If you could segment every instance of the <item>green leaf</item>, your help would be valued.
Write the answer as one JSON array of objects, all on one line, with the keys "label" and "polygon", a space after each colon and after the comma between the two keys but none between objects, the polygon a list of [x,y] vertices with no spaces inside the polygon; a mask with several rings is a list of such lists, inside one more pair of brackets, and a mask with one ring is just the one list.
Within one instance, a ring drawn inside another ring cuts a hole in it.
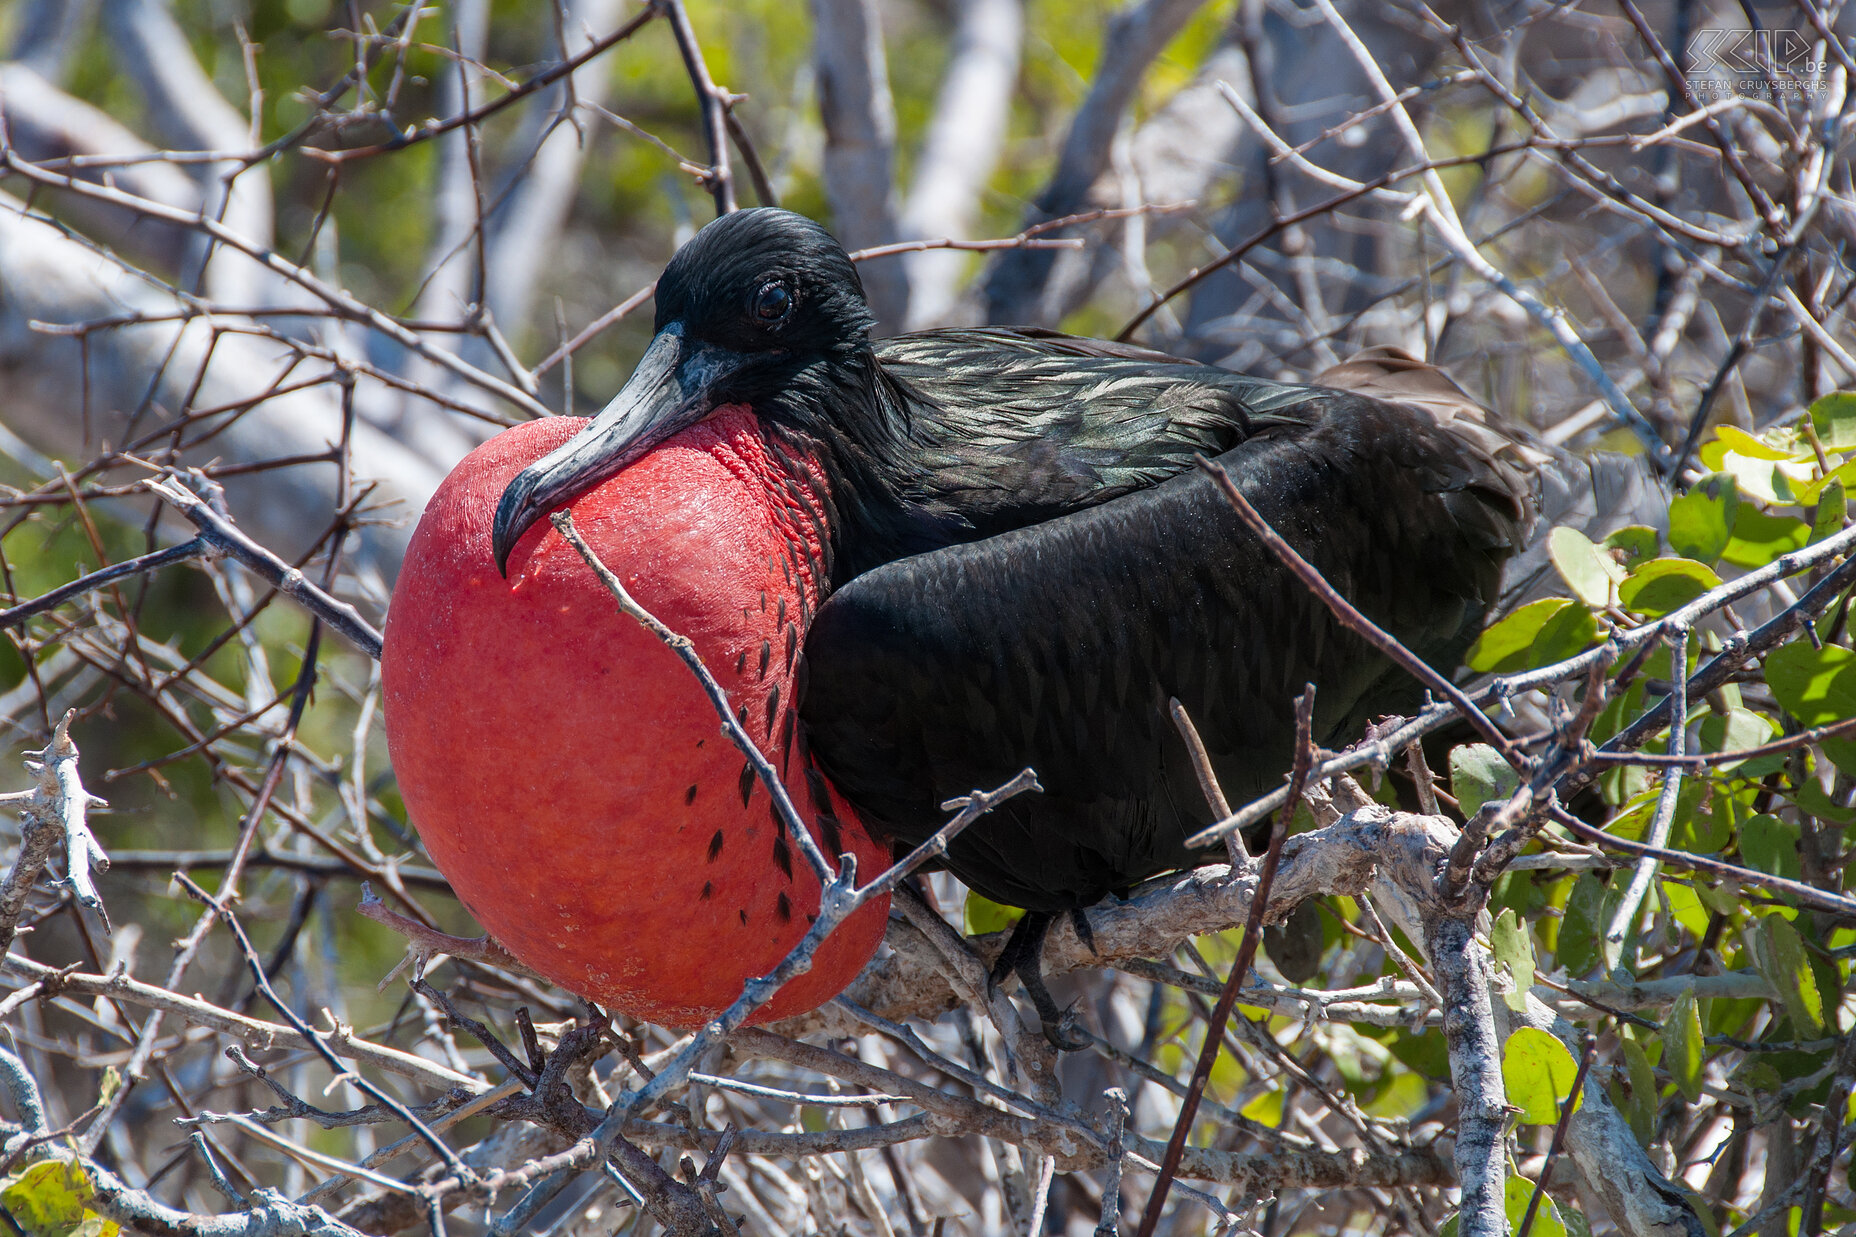
[{"label": "green leaf", "polygon": [[1686,493],[1675,498],[1670,502],[1668,539],[1671,547],[1677,554],[1705,563],[1711,563],[1718,559],[1733,535],[1739,505],[1739,494],[1732,477],[1717,472],[1702,479]]},{"label": "green leaf", "polygon": [[1533,1124],[1555,1124],[1559,1119],[1562,1104],[1571,1096],[1574,1112],[1579,1107],[1580,1097],[1571,1095],[1578,1070],[1577,1063],[1560,1040],[1549,1032],[1531,1027],[1523,1027],[1512,1034],[1504,1045],[1502,1063],[1504,1084],[1509,1104],[1521,1110],[1521,1121]]},{"label": "green leaf", "polygon": [[1692,886],[1683,882],[1665,879],[1660,882],[1673,916],[1679,924],[1696,938],[1704,936],[1711,918],[1710,913]]},{"label": "green leaf", "polygon": [[1826,1028],[1823,1003],[1815,978],[1807,961],[1802,941],[1795,927],[1781,915],[1774,913],[1760,917],[1754,937],[1754,950],[1759,970],[1780,993],[1784,1006],[1799,1030],[1813,1037],[1823,1034]]},{"label": "green leaf", "polygon": [[1623,555],[1626,566],[1634,566],[1638,561],[1655,557],[1659,547],[1658,531],[1649,525],[1628,525],[1615,530],[1606,537],[1602,544],[1604,548]]},{"label": "green leaf", "polygon": [[1780,470],[1781,465],[1768,458],[1750,456],[1730,450],[1721,459],[1717,467],[1733,476],[1742,494],[1767,504],[1778,505],[1784,501],[1785,496],[1781,494],[1781,485],[1789,488],[1788,480]]},{"label": "green leaf", "polygon": [[1466,656],[1465,664],[1479,672],[1507,673],[1550,664],[1578,654],[1597,640],[1597,622],[1589,608],[1564,598],[1547,598],[1525,605],[1482,632]]},{"label": "green leaf", "polygon": [[1698,1101],[1701,1094],[1702,1071],[1705,1049],[1697,1002],[1691,989],[1685,989],[1676,1000],[1664,1025],[1663,1044],[1663,1066],[1668,1070],[1682,1094],[1692,1103]]},{"label": "green leaf", "polygon": [[1815,780],[1807,780],[1793,792],[1792,798],[1799,810],[1819,820],[1842,826],[1856,825],[1856,807],[1849,807],[1839,804],[1828,795]]},{"label": "green leaf", "polygon": [[1704,1007],[1704,1032],[1710,1036],[1719,1035],[1738,1036],[1749,1023],[1764,1012],[1765,1000],[1746,998],[1711,998]]},{"label": "green leaf", "polygon": [[966,935],[982,935],[1006,929],[1018,921],[1024,914],[1023,910],[994,902],[971,890],[967,894],[964,913]]},{"label": "green leaf", "polygon": [[1285,1097],[1285,1093],[1278,1089],[1270,1089],[1262,1092],[1242,1107],[1240,1111],[1243,1116],[1268,1125],[1276,1125],[1281,1121]]},{"label": "green leaf", "polygon": [[[1589,738],[1595,743],[1602,743],[1617,734],[1627,721],[1634,720],[1641,710],[1647,687],[1644,677],[1640,676],[1621,694],[1613,694],[1594,723]],[[1618,766],[1615,768],[1628,768],[1632,766]]]},{"label": "green leaf", "polygon": [[1324,1044],[1329,1060],[1354,1094],[1382,1075],[1385,1065],[1392,1059],[1389,1050],[1375,1039],[1362,1034],[1350,1025],[1336,1024],[1329,1028]]},{"label": "green leaf", "polygon": [[[1771,741],[1778,731],[1770,719],[1743,707],[1732,707],[1724,714],[1712,714],[1702,720],[1699,730],[1703,751],[1709,753],[1725,753],[1749,749]],[[1722,772],[1738,768],[1746,761],[1729,761],[1714,766]]]},{"label": "green leaf", "polygon": [[1730,918],[1742,909],[1744,904],[1735,888],[1698,883],[1693,886],[1697,896],[1711,912]]},{"label": "green leaf", "polygon": [[1654,559],[1637,567],[1619,587],[1619,601],[1626,610],[1652,617],[1659,617],[1682,607],[1721,583],[1720,577],[1705,564],[1686,558]]},{"label": "green leaf", "polygon": [[1628,1104],[1624,1106],[1626,1118],[1640,1145],[1649,1147],[1655,1132],[1655,1120],[1659,1099],[1659,1089],[1656,1084],[1654,1070],[1644,1047],[1634,1038],[1626,1037],[1621,1041],[1630,1085],[1630,1096]]},{"label": "green leaf", "polygon": [[1746,1063],[1735,1072],[1735,1079],[1750,1094],[1769,1093],[1778,1090],[1785,1080],[1771,1063],[1779,1054],[1773,1054]]},{"label": "green leaf", "polygon": [[[1770,654],[1766,663],[1768,683],[1781,705],[1807,726],[1819,726],[1856,716],[1856,652],[1833,644],[1814,649],[1805,641],[1796,641]],[[1834,737],[1820,742],[1823,753],[1846,773],[1856,775],[1856,741]]]},{"label": "green leaf", "polygon": [[1700,854],[1718,853],[1728,844],[1734,824],[1748,815],[1739,802],[1709,782],[1690,779],[1679,792],[1677,809],[1670,833],[1670,846]]},{"label": "green leaf", "polygon": [[1773,461],[1781,461],[1793,459],[1799,453],[1781,448],[1732,425],[1720,425],[1716,431],[1720,443],[1730,451],[1751,458]]},{"label": "green leaf", "polygon": [[86,1206],[95,1192],[82,1166],[66,1161],[44,1159],[0,1180],[0,1202],[33,1237],[117,1237],[121,1230],[115,1223],[103,1219]]},{"label": "green leaf", "polygon": [[1431,1096],[1431,1085],[1417,1074],[1401,1070],[1388,1070],[1374,1087],[1370,1099],[1361,1106],[1368,1115],[1387,1119],[1412,1118],[1426,1107]]},{"label": "green leaf", "polygon": [[[1788,486],[1793,504],[1800,506],[1825,505],[1825,495],[1831,485],[1841,486],[1846,494],[1851,487],[1856,485],[1856,458],[1851,458],[1831,468],[1828,472],[1805,479],[1788,478]],[[1841,515],[1841,508],[1832,508],[1837,514]]]},{"label": "green leaf", "polygon": [[[1711,783],[1688,778],[1681,786],[1671,828],[1670,843],[1682,849],[1714,851],[1727,839],[1727,821],[1718,824],[1700,811],[1701,802],[1709,795]],[[1632,798],[1605,826],[1607,832],[1628,840],[1639,841],[1644,838],[1661,798],[1661,785],[1649,785]],[[1719,842],[1710,842],[1718,834]]]},{"label": "green leaf", "polygon": [[1557,963],[1574,976],[1590,970],[1598,958],[1598,945],[1605,887],[1587,872],[1576,879],[1561,919],[1556,954]]},{"label": "green leaf", "polygon": [[1739,852],[1749,865],[1759,871],[1792,879],[1800,877],[1799,827],[1770,814],[1759,814],[1745,821],[1740,828]]},{"label": "green leaf", "polygon": [[1856,447],[1856,392],[1840,391],[1817,398],[1810,407],[1810,418],[1820,444],[1827,449],[1840,449]]},{"label": "green leaf", "polygon": [[1819,745],[1827,758],[1846,774],[1856,776],[1856,741],[1848,738],[1826,738]]},{"label": "green leaf", "polygon": [[[1511,1231],[1518,1232],[1536,1188],[1535,1183],[1512,1173],[1507,1176],[1504,1188],[1504,1208]],[[1567,1237],[1567,1229],[1551,1197],[1542,1192],[1528,1237]]]},{"label": "green leaf", "polygon": [[[1807,447],[1801,447],[1795,430],[1771,430],[1765,438],[1757,438],[1732,426],[1722,426],[1717,429],[1718,437],[1705,445],[1698,454],[1704,466],[1714,471],[1732,475],[1741,493],[1770,505],[1808,502],[1798,491],[1810,489],[1818,469],[1814,455]],[[1780,439],[1784,445],[1774,445],[1770,438]]]},{"label": "green leaf", "polygon": [[1856,715],[1856,652],[1836,645],[1814,648],[1808,641],[1798,640],[1781,647],[1768,656],[1765,665],[1768,684],[1781,705],[1807,727],[1819,726]]},{"label": "green leaf", "polygon": [[1607,554],[1603,552],[1581,532],[1569,527],[1555,527],[1548,535],[1548,555],[1559,573],[1579,599],[1594,607],[1602,607],[1610,603],[1614,589],[1624,578],[1623,569]]},{"label": "green leaf", "polygon": [[1414,1033],[1408,1028],[1400,1028],[1389,1038],[1388,1047],[1398,1061],[1414,1072],[1432,1080],[1447,1082],[1451,1075],[1448,1047],[1443,1041],[1443,1037],[1427,1030]]},{"label": "green leaf", "polygon": [[1493,747],[1485,744],[1465,744],[1452,749],[1449,759],[1452,793],[1458,800],[1460,809],[1466,816],[1474,814],[1485,803],[1491,800],[1503,800],[1512,795],[1519,785],[1518,775]]},{"label": "green leaf", "polygon": [[[1841,530],[1847,517],[1848,505],[1845,482],[1833,474],[1816,496],[1816,502],[1811,539],[1813,543],[1823,540]],[[1845,468],[1856,467],[1856,460],[1852,460]]]},{"label": "green leaf", "polygon": [[1509,1007],[1517,1011],[1525,1009],[1527,994],[1534,981],[1535,962],[1530,935],[1525,925],[1521,924],[1512,908],[1502,910],[1491,927],[1490,940],[1494,961],[1513,979],[1513,989],[1503,995]]},{"label": "green leaf", "polygon": [[1596,616],[1584,606],[1570,604],[1551,615],[1543,625],[1530,651],[1524,668],[1531,669],[1567,659],[1596,644],[1599,638]]},{"label": "green leaf", "polygon": [[1742,567],[1757,568],[1805,546],[1811,538],[1811,527],[1801,520],[1789,517],[1772,516],[1747,505],[1740,510],[1734,521],[1733,535],[1720,555],[1723,560]]}]

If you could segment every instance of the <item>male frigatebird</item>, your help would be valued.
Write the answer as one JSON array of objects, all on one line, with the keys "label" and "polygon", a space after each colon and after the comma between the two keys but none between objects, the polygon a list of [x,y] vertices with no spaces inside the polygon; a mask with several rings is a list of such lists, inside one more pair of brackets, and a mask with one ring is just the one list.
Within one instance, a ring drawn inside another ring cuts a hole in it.
[{"label": "male frigatebird", "polygon": [[[1329,741],[1418,702],[1420,685],[1350,634],[1247,530],[1194,458],[1214,457],[1264,517],[1357,606],[1432,664],[1450,671],[1493,611],[1539,563],[1523,552],[1545,522],[1578,512],[1629,511],[1644,487],[1636,468],[1571,461],[1507,430],[1437,370],[1390,351],[1355,359],[1308,386],[1256,378],[1130,346],[1029,329],[937,330],[875,341],[857,270],[826,230],[793,213],[761,208],[718,218],[675,254],[656,287],[656,335],[621,393],[578,435],[478,470],[468,508],[433,536],[459,541],[471,587],[497,593],[491,560],[518,594],[551,544],[555,572],[575,571],[542,515],[617,486],[628,512],[607,539],[648,608],[652,590],[730,680],[731,695],[834,846],[858,824],[893,847],[919,843],[944,821],[943,801],[1033,766],[1044,790],[1006,803],[954,840],[945,865],[984,896],[1028,910],[1008,955],[1051,1027],[1054,1009],[1038,978],[1037,951],[1051,918],[1199,858],[1183,841],[1212,818],[1167,707],[1176,698],[1196,722],[1227,795],[1238,802],[1278,785],[1289,763],[1293,697],[1317,683],[1316,737]],[[600,820],[601,837],[708,832],[682,815],[694,804],[736,813],[753,790],[728,763],[683,668],[663,657],[620,673],[663,677],[683,721],[636,715],[602,723],[641,780],[681,786],[690,760],[688,805],[649,797],[628,822]],[[439,755],[416,764],[410,739],[393,751],[412,819],[449,816],[478,866],[460,891],[495,935],[584,931],[582,907],[537,920],[544,893],[498,914],[494,875],[535,862],[533,834],[499,845],[503,822],[473,811]],[[426,749],[450,744],[442,674],[414,654],[395,680],[390,646],[442,639],[456,589],[437,584],[389,618],[388,729],[422,730]],[[529,692],[519,659],[531,645],[572,666],[595,651],[579,620],[555,626],[544,605],[518,625],[475,633],[491,663],[483,693]],[[697,456],[766,529],[722,548]],[[563,725],[593,725],[605,667],[579,675],[589,694]],[[781,884],[760,840],[739,882]],[[552,803],[612,774],[569,770]],[[693,555],[681,586],[654,582],[673,555]],[[793,880],[783,832],[772,843],[787,885]],[[598,844],[573,849],[575,864],[598,865]],[[486,493],[511,475],[489,521]],[[690,724],[711,741],[699,758]],[[692,948],[727,953],[721,937]]]}]

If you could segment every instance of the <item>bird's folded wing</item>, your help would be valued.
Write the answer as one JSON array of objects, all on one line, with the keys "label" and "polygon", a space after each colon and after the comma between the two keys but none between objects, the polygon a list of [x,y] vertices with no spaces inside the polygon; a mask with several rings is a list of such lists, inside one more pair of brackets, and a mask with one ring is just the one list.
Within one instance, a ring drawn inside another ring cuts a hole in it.
[{"label": "bird's folded wing", "polygon": [[[955,841],[948,866],[987,896],[1035,910],[1079,905],[1192,858],[1182,839],[1211,818],[1165,706],[1176,696],[1197,721],[1230,799],[1237,802],[1271,788],[1288,769],[1293,698],[1308,681],[1318,684],[1317,737],[1325,741],[1379,712],[1413,705],[1421,689],[1340,628],[1322,604],[1248,532],[1209,478],[1195,469],[1163,483],[1036,525],[902,559],[854,578],[825,603],[807,639],[802,715],[819,766],[876,828],[907,844],[922,840],[942,821],[941,800],[1000,783],[1026,764],[1036,768],[1046,793],[1013,799]],[[1356,604],[1448,673],[1472,638],[1526,522],[1525,476],[1490,464],[1481,448],[1419,410],[1327,391],[1304,397],[1298,420],[1248,438],[1219,459],[1266,518]]]}]

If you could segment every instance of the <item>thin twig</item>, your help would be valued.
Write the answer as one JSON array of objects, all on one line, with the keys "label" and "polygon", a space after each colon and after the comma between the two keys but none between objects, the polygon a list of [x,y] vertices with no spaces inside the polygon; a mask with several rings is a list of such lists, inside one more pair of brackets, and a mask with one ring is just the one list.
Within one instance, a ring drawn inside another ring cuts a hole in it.
[{"label": "thin twig", "polygon": [[652,10],[668,16],[686,70],[696,91],[711,161],[705,180],[719,217],[737,210],[733,179],[728,154],[727,116],[732,97],[716,85],[711,77],[682,0],[652,0]]},{"label": "thin twig", "polygon": [[1856,899],[1818,888],[1806,883],[1748,868],[1710,857],[1648,844],[1609,833],[1585,822],[1556,806],[1547,808],[1557,823],[1582,840],[1641,858],[1648,857],[1664,864],[1768,890],[1796,901],[1799,905],[1856,921]]},{"label": "thin twig", "polygon": [[0,611],[0,629],[18,626],[31,617],[54,608],[69,600],[133,575],[200,557],[211,551],[212,547],[204,538],[196,537],[182,544],[128,559],[90,573],[31,600]]},{"label": "thin twig", "polygon": [[[1469,696],[1479,707],[1588,672],[1596,665],[1660,639],[1676,623],[1692,623],[1770,585],[1856,549],[1856,523],[1838,533],[1716,587],[1673,613],[1628,631],[1614,632],[1606,643],[1548,666],[1495,678]],[[1690,698],[1700,698],[1717,688],[1744,665],[1779,644],[1804,623],[1824,611],[1856,580],[1856,558],[1854,554],[1774,617],[1744,637],[1735,636],[1690,678],[1687,689]],[[1442,727],[1460,715],[1459,705],[1450,702],[1430,706],[1397,728],[1353,746],[1318,767],[1312,780],[1318,783],[1335,775],[1370,767],[1385,769],[1405,745]],[[1187,838],[1187,846],[1208,846],[1232,830],[1247,829],[1286,802],[1286,788],[1279,788],[1238,809],[1232,816]],[[1603,744],[1600,752],[1633,750],[1667,726],[1668,696]],[[1595,774],[1589,770],[1573,774],[1556,789],[1563,799],[1585,786]]]},{"label": "thin twig", "polygon": [[[1222,820],[1231,815],[1231,809],[1217,778],[1202,738],[1184,706],[1175,698],[1169,698],[1169,712],[1187,748],[1202,793],[1212,809],[1215,819]],[[1249,859],[1241,834],[1234,831],[1226,835],[1228,855],[1234,867]]]},{"label": "thin twig", "polygon": [[703,662],[691,639],[675,632],[640,605],[575,528],[571,512],[562,509],[549,517],[554,527],[597,576],[627,616],[638,622],[681,660],[697,680],[717,715],[723,732],[753,768],[758,779],[770,794],[777,816],[794,839],[821,887],[838,879],[769,758],[746,732],[727,694]]},{"label": "thin twig", "polygon": [[475,1181],[475,1174],[438,1135],[396,1098],[364,1077],[345,1067],[338,1056],[276,993],[271,984],[262,961],[237,917],[226,905],[208,893],[182,872],[173,877],[193,897],[211,910],[228,928],[242,952],[257,988],[285,1019],[315,1050],[339,1079],[350,1083],[387,1109],[422,1137],[452,1173],[467,1181]]},{"label": "thin twig", "polygon": [[509,89],[507,93],[478,107],[422,126],[411,132],[376,145],[338,149],[305,148],[303,154],[333,165],[393,152],[468,125],[476,125],[493,115],[571,75],[580,67],[631,36],[661,13],[659,5],[653,4],[611,33],[594,41],[581,51],[554,64]]},{"label": "thin twig", "polygon": [[1520,1225],[1514,1237],[1528,1237],[1553,1167],[1562,1150],[1572,1115],[1577,1107],[1589,1072],[1596,1059],[1597,1049],[1596,1037],[1587,1032],[1577,1072],[1569,1094],[1562,1105],[1548,1152],[1541,1166]]},{"label": "thin twig", "polygon": [[[1118,1237],[1121,1206],[1122,1159],[1118,1153],[1110,1158],[1104,1183],[1100,1218],[1093,1237]],[[1109,1109],[1108,1145],[1118,1151],[1121,1146],[1128,1114],[1128,1096],[1121,1088],[1110,1088],[1104,1092],[1104,1100]]]},{"label": "thin twig", "polygon": [[1260,943],[1263,915],[1276,874],[1292,814],[1317,758],[1311,730],[1316,687],[1310,683],[1296,701],[1296,749],[1288,801],[1279,812],[1260,866],[1257,884],[1236,959],[1208,1023],[1201,1051],[1166,1149],[1159,1174],[1146,1205],[1137,1237],[1152,1237],[1162,1211],[1202,1097],[1223,1042],[1224,1031]]},{"label": "thin twig", "polygon": [[[1632,877],[1606,929],[1605,948],[1609,965],[1617,966],[1628,933],[1635,924],[1638,911],[1656,873],[1657,862],[1652,853],[1647,853],[1635,863]],[[1671,683],[1669,755],[1679,758],[1685,754],[1687,721],[1687,655],[1690,630],[1685,626],[1677,626],[1670,635]],[[1678,764],[1666,769],[1656,808],[1644,839],[1645,846],[1653,850],[1662,848],[1667,841],[1678,805],[1683,778],[1683,767]]]},{"label": "thin twig", "polygon": [[144,482],[147,489],[169,503],[200,530],[201,538],[246,566],[301,605],[368,656],[378,661],[381,647],[381,634],[363,619],[353,607],[337,599],[307,579],[301,571],[249,537],[174,476]]}]

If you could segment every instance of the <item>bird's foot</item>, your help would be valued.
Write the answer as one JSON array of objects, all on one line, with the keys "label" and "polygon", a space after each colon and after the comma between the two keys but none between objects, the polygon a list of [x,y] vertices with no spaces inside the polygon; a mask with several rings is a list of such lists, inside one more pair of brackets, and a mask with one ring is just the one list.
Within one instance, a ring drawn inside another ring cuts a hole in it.
[{"label": "bird's foot", "polygon": [[[1073,1009],[1060,1008],[1046,987],[1041,970],[1041,957],[1044,940],[1055,917],[1049,913],[1027,912],[1015,926],[988,977],[995,987],[1011,975],[1016,975],[1038,1013],[1044,1038],[1060,1051],[1078,1051],[1088,1046],[1088,1040],[1077,1033],[1078,1026]],[[1079,932],[1079,936],[1087,932],[1086,924]]]},{"label": "bird's foot", "polygon": [[992,984],[996,987],[1008,977],[1018,972],[1021,964],[1026,956],[1036,957],[1041,955],[1042,946],[1052,919],[1051,915],[1039,912],[1025,912],[1013,927],[989,974]]},{"label": "bird's foot", "polygon": [[1040,975],[1020,970],[1019,975],[1027,994],[1038,1012],[1043,1036],[1057,1050],[1067,1052],[1081,1051],[1089,1046],[1089,1040],[1082,1030],[1073,1006],[1060,1008],[1045,986]]}]

